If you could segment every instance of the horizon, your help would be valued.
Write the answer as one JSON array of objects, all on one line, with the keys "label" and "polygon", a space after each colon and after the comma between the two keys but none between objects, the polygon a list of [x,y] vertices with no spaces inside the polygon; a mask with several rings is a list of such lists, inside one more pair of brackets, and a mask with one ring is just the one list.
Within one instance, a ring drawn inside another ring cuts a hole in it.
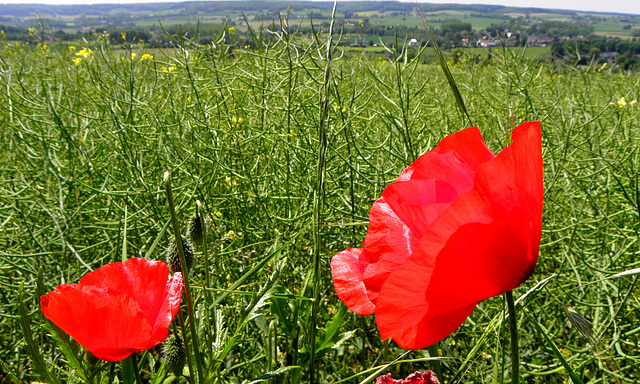
[{"label": "horizon", "polygon": [[[537,8],[553,10],[584,12],[611,13],[617,13],[635,15],[640,15],[640,1],[634,0],[621,0],[609,3],[596,0],[463,0],[459,1],[445,0],[420,1],[419,4],[451,4],[474,5],[495,5],[507,7],[528,8]],[[159,0],[50,0],[5,0],[0,3],[0,5],[33,5],[37,4],[48,5],[80,5],[111,4],[115,5],[126,4],[157,3],[181,3],[190,1]],[[338,7],[341,2],[352,1],[363,1],[361,0],[342,0],[338,2]],[[412,0],[395,0],[401,2],[412,2]],[[212,0],[215,1],[241,1],[239,0]],[[206,0],[189,0],[199,2],[206,2]],[[382,0],[364,0],[367,1],[376,2]],[[306,0],[309,1],[329,1],[327,0]]]}]

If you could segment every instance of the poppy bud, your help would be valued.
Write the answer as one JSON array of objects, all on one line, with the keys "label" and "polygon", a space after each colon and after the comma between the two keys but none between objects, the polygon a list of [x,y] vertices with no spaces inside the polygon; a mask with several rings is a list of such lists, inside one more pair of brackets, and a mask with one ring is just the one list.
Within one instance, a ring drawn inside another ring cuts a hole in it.
[{"label": "poppy bud", "polygon": [[[182,272],[178,250],[176,243],[173,237],[170,243],[166,250],[166,262],[173,273],[178,272]],[[181,237],[183,247],[186,265],[187,269],[187,274],[189,270],[190,270],[194,260],[194,250],[192,245],[188,238],[184,236]]]},{"label": "poppy bud", "polygon": [[184,347],[183,342],[180,336],[174,335],[170,335],[165,341],[163,348],[163,353],[168,369],[173,372],[175,376],[182,376],[183,369],[185,364],[185,351]]},{"label": "poppy bud", "polygon": [[187,235],[190,239],[193,244],[197,247],[201,247],[204,241],[206,221],[202,214],[200,207],[200,201],[196,201],[196,212],[194,216],[190,219],[188,224]]}]

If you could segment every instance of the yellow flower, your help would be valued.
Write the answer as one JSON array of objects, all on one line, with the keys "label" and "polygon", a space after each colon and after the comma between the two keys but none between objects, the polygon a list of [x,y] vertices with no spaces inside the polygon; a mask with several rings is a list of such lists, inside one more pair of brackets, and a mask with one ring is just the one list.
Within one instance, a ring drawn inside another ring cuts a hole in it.
[{"label": "yellow flower", "polygon": [[236,29],[234,27],[230,27],[229,30],[228,29],[230,35],[232,36],[236,34]]},{"label": "yellow flower", "polygon": [[164,67],[165,66],[161,67],[161,71],[164,72],[172,72],[176,70],[176,66]]},{"label": "yellow flower", "polygon": [[34,36],[35,32],[35,29],[33,28],[29,28],[28,31],[29,36]]},{"label": "yellow flower", "polygon": [[288,134],[287,132],[287,136],[288,136],[293,138],[295,133],[294,134],[294,130],[292,128]]},{"label": "yellow flower", "polygon": [[624,97],[622,97],[619,101],[618,99],[617,105],[621,108],[625,107],[627,105],[626,101]]},{"label": "yellow flower", "polygon": [[86,59],[87,58],[88,58],[92,55],[93,51],[90,49],[86,48],[76,52],[76,56],[82,57]]},{"label": "yellow flower", "polygon": [[126,32],[121,32],[121,36],[123,41],[126,41]]},{"label": "yellow flower", "polygon": [[140,59],[140,61],[148,60],[152,60],[153,58],[153,56],[149,54],[143,54]]},{"label": "yellow flower", "polygon": [[69,46],[68,48],[70,51],[74,51],[76,48],[76,47],[72,45],[73,46]]},{"label": "yellow flower", "polygon": [[137,53],[133,52],[131,54],[131,60],[135,59],[135,58],[137,55]]},{"label": "yellow flower", "polygon": [[82,61],[82,59],[80,58],[76,58],[72,60],[75,65],[79,65]]}]

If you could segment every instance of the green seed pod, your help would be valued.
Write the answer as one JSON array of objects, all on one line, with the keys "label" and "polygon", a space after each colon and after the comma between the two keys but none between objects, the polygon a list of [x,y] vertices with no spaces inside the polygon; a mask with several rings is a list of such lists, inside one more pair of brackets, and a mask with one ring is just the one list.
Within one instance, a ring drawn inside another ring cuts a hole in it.
[{"label": "green seed pod", "polygon": [[[177,246],[174,238],[173,237],[170,243],[166,250],[166,262],[173,273],[178,272],[182,272],[181,264]],[[182,242],[187,269],[187,273],[191,269],[194,259],[194,250],[192,245],[188,238],[182,235]]]},{"label": "green seed pod", "polygon": [[163,353],[166,363],[167,368],[172,372],[178,377],[182,376],[183,369],[185,364],[186,357],[183,342],[180,336],[174,335],[173,334],[168,336],[164,343],[163,348]]},{"label": "green seed pod", "polygon": [[205,216],[202,211],[201,203],[198,199],[196,202],[196,212],[194,216],[189,220],[187,231],[187,235],[190,239],[193,244],[197,247],[201,247],[204,242],[204,238],[206,235],[208,228],[208,222]]}]

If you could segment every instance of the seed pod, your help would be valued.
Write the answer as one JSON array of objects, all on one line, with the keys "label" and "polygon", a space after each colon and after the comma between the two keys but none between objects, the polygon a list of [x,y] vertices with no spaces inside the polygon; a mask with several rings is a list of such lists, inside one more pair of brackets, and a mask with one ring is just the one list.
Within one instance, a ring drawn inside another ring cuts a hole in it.
[{"label": "seed pod", "polygon": [[[182,272],[178,250],[176,243],[173,237],[170,243],[166,250],[166,262],[173,273],[178,272]],[[188,238],[184,236],[181,236],[185,259],[187,270],[187,274],[189,270],[190,270],[194,260],[194,250],[192,245]]]},{"label": "seed pod", "polygon": [[182,376],[183,369],[185,364],[186,357],[183,342],[180,336],[174,335],[173,334],[168,336],[164,343],[163,348],[163,353],[166,363],[166,365],[170,371],[174,373],[174,375],[178,377]]}]

